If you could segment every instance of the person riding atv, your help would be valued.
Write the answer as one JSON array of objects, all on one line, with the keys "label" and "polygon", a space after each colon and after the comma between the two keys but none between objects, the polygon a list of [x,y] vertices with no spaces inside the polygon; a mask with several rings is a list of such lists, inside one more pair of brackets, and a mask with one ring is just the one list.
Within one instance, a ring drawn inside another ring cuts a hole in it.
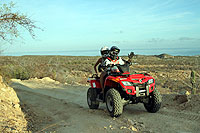
[{"label": "person riding atv", "polygon": [[113,65],[120,64],[118,65],[123,65],[127,64],[131,65],[131,60],[134,55],[134,53],[132,52],[127,56],[129,57],[128,61],[125,60],[118,56],[120,52],[120,49],[116,46],[112,46],[110,49],[110,53],[109,51],[110,55],[109,53],[110,56],[105,59],[104,63],[102,63],[104,66],[105,70],[104,72],[100,78],[100,82],[102,90],[101,93],[105,92],[104,91],[104,81],[106,76],[108,75],[106,71],[108,71],[109,67],[107,66]]},{"label": "person riding atv", "polygon": [[[162,99],[162,97],[158,91],[156,87],[155,79],[150,75],[146,73],[135,73],[131,74],[129,71],[129,66],[130,66],[129,62],[123,61],[120,57],[116,56],[116,58],[112,57],[114,53],[114,55],[118,55],[119,51],[115,50],[110,51],[111,56],[105,60],[105,64],[107,63],[106,69],[107,75],[105,78],[103,95],[101,92],[102,91],[100,83],[100,79],[97,75],[93,74],[92,77],[87,78],[89,83],[90,83],[90,87],[87,92],[87,102],[90,109],[97,109],[99,108],[99,104],[100,102],[105,103],[108,111],[112,117],[117,117],[121,115],[123,111],[123,107],[126,105],[131,104],[143,103],[144,106],[147,111],[151,113],[155,113],[160,110]],[[128,56],[130,57],[135,54],[133,54],[133,53]],[[116,51],[112,53],[111,54],[112,51]],[[106,60],[108,59],[108,63]]]}]

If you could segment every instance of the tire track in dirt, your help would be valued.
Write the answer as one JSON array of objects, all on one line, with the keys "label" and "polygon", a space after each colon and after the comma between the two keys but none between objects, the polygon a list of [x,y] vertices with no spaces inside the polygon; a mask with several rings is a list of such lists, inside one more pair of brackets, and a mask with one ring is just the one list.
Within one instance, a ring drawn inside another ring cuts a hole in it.
[{"label": "tire track in dirt", "polygon": [[169,111],[161,111],[160,114],[165,115],[171,117],[176,117],[180,118],[184,120],[186,119],[192,121],[199,121],[200,123],[200,115],[198,114],[194,114],[185,112],[181,112]]}]

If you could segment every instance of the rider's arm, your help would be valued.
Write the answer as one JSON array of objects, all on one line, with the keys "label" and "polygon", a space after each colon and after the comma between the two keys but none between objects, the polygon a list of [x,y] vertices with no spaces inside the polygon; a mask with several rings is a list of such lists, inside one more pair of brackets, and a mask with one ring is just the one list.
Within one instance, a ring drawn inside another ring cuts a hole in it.
[{"label": "rider's arm", "polygon": [[128,62],[131,66],[132,64],[132,60],[131,60],[135,54],[133,53],[135,52],[130,52],[132,53],[128,54],[128,59],[129,57]]},{"label": "rider's arm", "polygon": [[132,61],[129,57],[128,61],[126,61],[127,64],[132,65]]},{"label": "rider's arm", "polygon": [[127,61],[125,59],[121,59],[125,62],[125,64],[133,65],[132,64],[130,57]]},{"label": "rider's arm", "polygon": [[98,64],[100,64],[102,60],[102,58],[99,58],[95,65],[94,64],[94,69],[97,74],[97,68],[96,68]]},{"label": "rider's arm", "polygon": [[104,67],[104,71],[105,71],[109,70],[111,62],[111,61],[107,59],[106,58],[102,64],[103,69]]},{"label": "rider's arm", "polygon": [[128,61],[130,64],[132,62],[131,58],[129,58]]}]

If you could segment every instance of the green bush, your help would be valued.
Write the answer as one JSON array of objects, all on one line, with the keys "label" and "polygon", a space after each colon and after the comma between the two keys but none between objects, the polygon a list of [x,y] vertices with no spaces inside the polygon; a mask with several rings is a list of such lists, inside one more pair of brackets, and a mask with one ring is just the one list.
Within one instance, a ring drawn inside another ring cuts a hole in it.
[{"label": "green bush", "polygon": [[27,71],[26,68],[22,67],[17,67],[13,70],[12,74],[13,72],[12,77],[13,78],[24,80],[28,80],[30,77],[30,72]]}]

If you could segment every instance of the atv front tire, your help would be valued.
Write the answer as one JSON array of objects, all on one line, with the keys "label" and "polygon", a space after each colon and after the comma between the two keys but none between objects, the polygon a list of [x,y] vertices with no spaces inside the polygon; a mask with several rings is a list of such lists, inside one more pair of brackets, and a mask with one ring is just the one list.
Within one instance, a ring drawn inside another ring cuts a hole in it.
[{"label": "atv front tire", "polygon": [[90,109],[98,109],[99,105],[99,103],[96,99],[97,94],[95,89],[91,88],[89,88],[87,92],[87,102]]},{"label": "atv front tire", "polygon": [[112,88],[113,89],[109,89],[106,94],[106,103],[107,109],[111,116],[113,117],[117,117],[121,115],[123,111],[123,106],[120,94],[116,89]]},{"label": "atv front tire", "polygon": [[149,98],[149,102],[148,103],[144,103],[144,106],[147,111],[151,113],[156,113],[158,110],[159,112],[159,110],[161,106],[162,98],[159,92],[155,89],[154,90],[150,95]]}]

